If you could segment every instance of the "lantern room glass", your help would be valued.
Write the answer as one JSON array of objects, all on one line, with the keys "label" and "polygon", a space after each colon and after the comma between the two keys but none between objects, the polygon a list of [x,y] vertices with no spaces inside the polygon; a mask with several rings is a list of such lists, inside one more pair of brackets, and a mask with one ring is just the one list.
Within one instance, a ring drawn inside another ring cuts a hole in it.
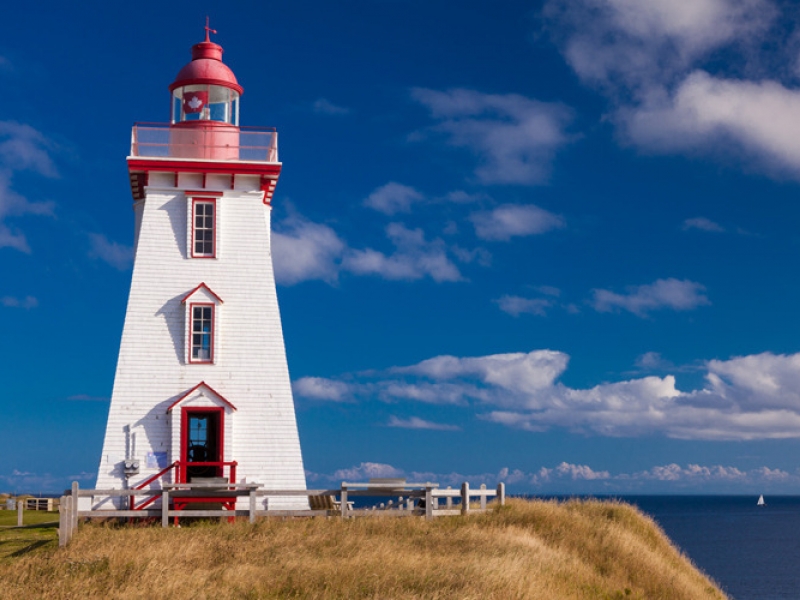
[{"label": "lantern room glass", "polygon": [[178,87],[173,91],[172,112],[172,123],[199,121],[213,121],[238,126],[239,122],[239,94],[234,90],[222,86],[203,84],[196,84]]}]

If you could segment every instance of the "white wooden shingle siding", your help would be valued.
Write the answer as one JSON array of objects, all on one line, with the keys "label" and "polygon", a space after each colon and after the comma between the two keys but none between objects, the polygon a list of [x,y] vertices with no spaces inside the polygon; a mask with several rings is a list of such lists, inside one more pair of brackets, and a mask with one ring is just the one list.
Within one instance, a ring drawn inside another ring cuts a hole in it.
[{"label": "white wooden shingle siding", "polygon": [[[220,406],[219,401],[201,388],[168,413],[168,407],[202,381],[237,408],[226,407],[224,414],[224,461],[237,460],[237,481],[259,483],[271,489],[306,489],[304,472],[273,272],[270,245],[270,206],[264,203],[257,177],[237,176],[231,191],[231,177],[207,177],[206,186],[224,193],[216,198],[217,248],[216,258],[191,258],[191,198],[185,192],[202,190],[202,175],[180,174],[176,189],[174,174],[153,174],[144,200],[135,203],[135,258],[132,279],[96,489],[126,487],[121,461],[131,458],[140,460],[140,473],[130,479],[129,486],[135,486],[160,470],[146,467],[147,452],[165,452],[169,463],[180,459],[181,406]],[[188,310],[182,300],[202,282],[221,299],[221,304],[203,289],[196,291],[197,301],[215,303],[214,364],[189,364],[188,359]],[[306,498],[269,499],[269,508],[295,508],[308,506]],[[100,503],[113,509],[112,500]]]}]

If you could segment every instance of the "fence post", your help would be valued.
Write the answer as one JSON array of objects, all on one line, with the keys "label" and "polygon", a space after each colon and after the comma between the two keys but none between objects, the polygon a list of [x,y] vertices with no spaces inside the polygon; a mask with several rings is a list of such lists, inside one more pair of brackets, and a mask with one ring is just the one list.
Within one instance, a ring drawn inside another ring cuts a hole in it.
[{"label": "fence post", "polygon": [[432,492],[432,486],[426,484],[425,495],[425,516],[426,520],[432,520],[434,516],[433,513],[433,502],[434,500]]},{"label": "fence post", "polygon": [[485,494],[486,488],[486,484],[484,483],[485,484],[481,484],[480,490],[481,488],[480,504],[481,510],[485,510],[486,509],[487,499],[486,492]]},{"label": "fence post", "polygon": [[497,487],[497,497],[499,501],[500,506],[505,506],[505,486],[503,482],[500,482]]},{"label": "fence post", "polygon": [[[452,497],[449,494],[446,498],[446,509],[451,511],[453,503]],[[447,486],[447,490],[451,490],[452,488],[451,486]]]},{"label": "fence post", "polygon": [[343,482],[341,489],[340,496],[340,500],[341,518],[343,519],[347,517],[347,507],[348,495],[347,488]]},{"label": "fence post", "polygon": [[78,527],[78,520],[79,498],[79,484],[77,481],[73,481],[72,486],[72,495],[73,499],[72,504],[72,530],[76,530]]},{"label": "fence post", "polygon": [[63,517],[64,521],[63,536],[64,534],[64,545],[68,544],[72,536],[72,506],[73,500],[72,496],[65,496],[65,505]]},{"label": "fence post", "polygon": [[469,482],[463,482],[461,488],[461,515],[468,515],[470,510]]},{"label": "fence post", "polygon": [[23,515],[24,505],[26,501],[25,499],[21,499],[17,498],[17,527],[23,527]]},{"label": "fence post", "polygon": [[58,531],[59,547],[64,547],[67,542],[66,528],[68,509],[67,503],[69,496],[61,496],[59,504],[59,526]]},{"label": "fence post", "polygon": [[249,496],[249,522],[253,525],[256,521],[256,492],[255,488],[251,488]]},{"label": "fence post", "polygon": [[166,528],[169,527],[169,491],[162,488],[162,528]]}]

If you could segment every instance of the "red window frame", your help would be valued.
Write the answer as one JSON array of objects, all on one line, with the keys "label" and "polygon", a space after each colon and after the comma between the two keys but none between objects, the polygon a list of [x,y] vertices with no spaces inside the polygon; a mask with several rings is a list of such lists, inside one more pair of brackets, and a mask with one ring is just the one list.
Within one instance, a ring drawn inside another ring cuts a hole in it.
[{"label": "red window frame", "polygon": [[[214,362],[216,305],[212,303],[203,302],[201,303],[189,303],[188,312],[188,331],[187,350],[188,362],[191,364],[208,364]],[[193,336],[195,335],[194,326],[195,321],[194,314],[195,307],[200,308],[210,308],[211,315],[210,322],[210,332],[204,332],[200,331],[200,335],[208,333],[209,337],[209,356],[206,358],[195,358],[193,354],[194,345],[193,342]]]},{"label": "red window frame", "polygon": [[[216,258],[217,252],[217,236],[218,230],[217,205],[215,197],[192,197],[191,245],[191,254],[192,258]],[[198,204],[211,205],[211,217],[212,221],[211,230],[211,241],[212,249],[211,253],[198,253],[196,247],[196,240],[198,229],[207,231],[206,227],[198,228],[197,223],[197,208]]]},{"label": "red window frame", "polygon": [[[190,406],[181,408],[181,462],[183,466],[181,470],[181,479],[184,484],[187,480],[188,465],[192,464],[188,462],[189,417],[189,413],[217,413],[218,423],[218,460],[209,462],[224,462],[225,450],[225,421],[224,423],[225,412],[223,408],[219,407],[192,407]],[[221,475],[222,465],[218,469],[218,475]]]}]

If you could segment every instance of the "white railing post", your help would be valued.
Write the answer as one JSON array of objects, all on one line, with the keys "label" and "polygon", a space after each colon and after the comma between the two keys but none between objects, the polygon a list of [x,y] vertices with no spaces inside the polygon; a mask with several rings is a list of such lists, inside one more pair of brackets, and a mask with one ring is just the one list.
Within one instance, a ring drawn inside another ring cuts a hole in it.
[{"label": "white railing post", "polygon": [[469,482],[463,482],[461,488],[461,514],[465,516],[469,514],[470,509]]},{"label": "white railing post", "polygon": [[[446,498],[446,509],[451,511],[453,504],[452,496],[448,495]],[[447,486],[447,490],[451,490],[452,488],[451,486]]]},{"label": "white railing post", "polygon": [[162,528],[166,528],[169,527],[169,491],[162,488]]},{"label": "white railing post", "polygon": [[24,505],[26,501],[25,499],[21,499],[17,498],[17,527],[23,527],[23,517]]},{"label": "white railing post", "polygon": [[503,482],[500,482],[497,487],[497,496],[500,506],[505,506],[505,486]]},{"label": "white railing post", "polygon": [[486,488],[486,484],[484,483],[485,484],[481,484],[480,489],[481,489],[480,504],[481,510],[485,510],[486,508],[487,501]]},{"label": "white railing post", "polygon": [[348,516],[347,513],[347,506],[348,496],[347,487],[343,481],[340,494],[340,500],[341,518],[344,519]]},{"label": "white railing post", "polygon": [[255,488],[251,488],[249,496],[249,522],[253,525],[256,521],[256,492]]}]

